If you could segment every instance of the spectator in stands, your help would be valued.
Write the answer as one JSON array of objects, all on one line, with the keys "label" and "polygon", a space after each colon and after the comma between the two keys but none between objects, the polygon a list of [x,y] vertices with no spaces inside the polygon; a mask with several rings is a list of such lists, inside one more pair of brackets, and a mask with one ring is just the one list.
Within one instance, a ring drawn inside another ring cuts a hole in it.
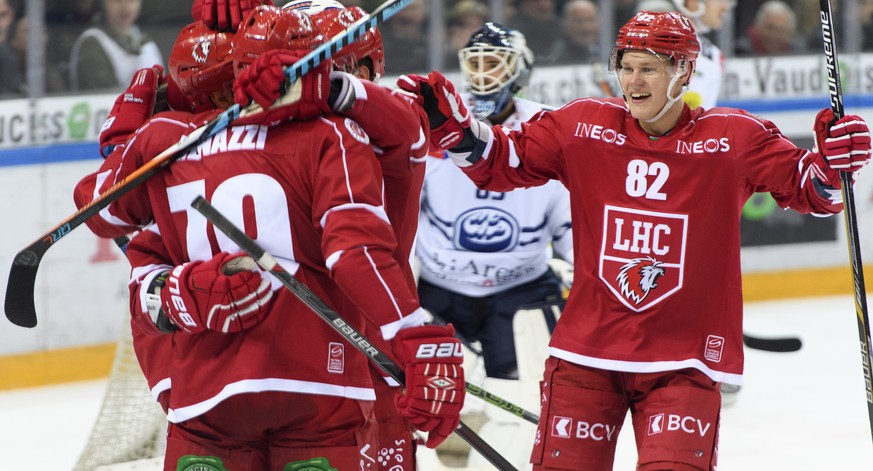
[{"label": "spectator in stands", "polygon": [[861,23],[862,41],[862,51],[873,51],[873,0],[861,0],[858,6],[858,18]]},{"label": "spectator in stands", "polygon": [[427,14],[425,0],[413,0],[410,4],[395,14],[391,19],[380,26],[385,52],[386,74],[396,74],[427,70],[428,61],[427,42]]},{"label": "spectator in stands", "polygon": [[70,85],[73,90],[116,89],[125,87],[135,72],[140,69],[163,63],[161,54],[156,44],[141,32],[135,23],[139,15],[141,7],[141,0],[102,0],[102,12],[99,24],[84,31],[73,45],[70,62]]},{"label": "spectator in stands", "polygon": [[590,0],[570,0],[563,6],[561,21],[561,35],[554,43],[548,54],[543,57],[542,64],[574,64],[587,63],[598,58],[599,52],[599,38],[600,28],[598,7]]},{"label": "spectator in stands", "polygon": [[488,20],[490,15],[488,7],[479,0],[460,0],[452,9],[448,16],[448,50],[446,54],[445,67],[454,69],[458,63],[458,53],[467,43],[472,35],[483,27]]},{"label": "spectator in stands", "polygon": [[[28,25],[30,21],[29,17],[23,16],[16,22],[10,44],[12,48],[16,53],[20,67],[20,72],[22,79],[22,83],[20,89],[23,94],[28,93],[27,86],[26,71],[28,44]],[[45,78],[44,87],[44,91],[48,93],[55,93],[67,90],[66,81],[56,68],[50,67],[45,67],[44,72]],[[48,35],[46,34],[42,39],[42,43],[48,46]]]},{"label": "spectator in stands", "polygon": [[15,51],[10,44],[15,16],[15,10],[9,0],[0,0],[0,95],[15,94],[20,93],[23,80],[23,75],[21,74],[22,66]]},{"label": "spectator in stands", "polygon": [[738,41],[736,49],[737,55],[780,55],[804,52],[806,48],[802,36],[798,34],[796,15],[788,4],[780,0],[768,0],[758,9],[753,22],[747,30],[747,35]]},{"label": "spectator in stands", "polygon": [[557,15],[555,0],[517,0],[517,10],[515,16],[507,22],[509,26],[523,34],[527,39],[528,46],[538,58],[548,54],[561,29],[560,21]]},{"label": "spectator in stands", "polygon": [[15,20],[16,12],[15,5],[10,2],[10,0],[0,0],[0,43],[6,43],[9,41],[12,31],[12,27]]}]

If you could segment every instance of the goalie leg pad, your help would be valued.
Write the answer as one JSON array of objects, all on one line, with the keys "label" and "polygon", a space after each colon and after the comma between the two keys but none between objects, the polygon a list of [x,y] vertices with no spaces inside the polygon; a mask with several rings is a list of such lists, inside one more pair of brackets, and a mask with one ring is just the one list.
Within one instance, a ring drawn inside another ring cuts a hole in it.
[{"label": "goalie leg pad", "polygon": [[584,367],[551,357],[547,360],[541,388],[541,417],[531,458],[535,470],[568,470],[612,471],[618,436],[628,409],[627,401],[617,390],[616,373]]}]

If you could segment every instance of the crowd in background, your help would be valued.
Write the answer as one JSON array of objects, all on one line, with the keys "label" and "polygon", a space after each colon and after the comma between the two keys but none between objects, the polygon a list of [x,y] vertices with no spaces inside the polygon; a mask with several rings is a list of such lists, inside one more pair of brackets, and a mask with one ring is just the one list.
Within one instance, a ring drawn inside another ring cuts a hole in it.
[{"label": "crowd in background", "polygon": [[[43,46],[45,54],[36,56],[43,60],[41,89],[48,95],[89,91],[116,91],[127,85],[129,73],[154,62],[165,62],[177,32],[190,21],[190,2],[165,0],[44,0],[44,21],[38,31],[41,37],[28,37],[28,9],[24,0],[0,0],[0,97],[35,96],[28,92],[28,48]],[[472,33],[497,16],[505,24],[522,32],[536,56],[538,66],[605,62],[608,52],[601,44],[603,36],[610,37],[615,33],[602,31],[601,0],[414,0],[380,28],[384,37],[388,75],[426,71],[435,67],[445,70],[457,69],[457,53]],[[710,33],[712,40],[730,57],[819,53],[822,49],[818,0],[732,0],[738,2],[728,27],[732,32],[730,44],[722,44],[717,34]],[[858,24],[853,26],[860,36],[855,42],[862,51],[873,51],[873,0],[831,0],[840,41],[845,15],[840,8],[851,7]],[[653,0],[610,0],[614,12],[613,24],[620,25]],[[384,0],[343,0],[345,5],[358,5],[370,12]],[[429,22],[435,13],[444,20],[436,31]],[[491,15],[493,5],[503,6],[498,15]],[[431,8],[434,1],[441,1],[440,9]]]}]

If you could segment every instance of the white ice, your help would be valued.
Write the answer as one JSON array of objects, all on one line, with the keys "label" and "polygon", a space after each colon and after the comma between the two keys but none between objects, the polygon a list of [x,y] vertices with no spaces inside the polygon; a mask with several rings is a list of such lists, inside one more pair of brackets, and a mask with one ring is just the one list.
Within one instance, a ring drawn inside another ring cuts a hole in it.
[{"label": "white ice", "polygon": [[[851,297],[843,296],[750,304],[746,306],[746,332],[762,337],[799,336],[803,341],[802,351],[795,353],[770,353],[746,349],[745,384],[736,402],[722,411],[719,471],[819,471],[823,470],[860,471],[873,469],[873,442],[865,395],[857,322]],[[71,470],[84,445],[100,406],[106,382],[102,380],[49,387],[0,392],[0,470]],[[632,434],[627,424],[619,440],[615,470],[633,470],[635,459]],[[499,443],[491,443],[499,451]]]}]

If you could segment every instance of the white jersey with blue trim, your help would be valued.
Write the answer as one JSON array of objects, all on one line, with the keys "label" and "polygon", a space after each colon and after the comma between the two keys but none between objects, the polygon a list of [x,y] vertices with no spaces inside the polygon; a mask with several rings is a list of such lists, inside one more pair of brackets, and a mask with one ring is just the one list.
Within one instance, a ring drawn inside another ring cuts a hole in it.
[{"label": "white jersey with blue trim", "polygon": [[[572,262],[569,192],[560,182],[553,180],[542,186],[515,190],[503,193],[478,189],[462,171],[448,159],[443,155],[428,158],[415,252],[420,260],[420,278],[448,290],[473,297],[488,296],[531,281],[543,275],[549,268],[547,262],[552,255],[550,243],[559,254]],[[520,129],[523,123],[544,109],[543,105],[526,100],[515,98],[516,112],[503,123],[508,130]]]},{"label": "white jersey with blue trim", "polygon": [[699,106],[708,109],[715,107],[719,97],[725,65],[725,59],[721,50],[706,37],[698,35],[701,49],[697,59],[694,75],[683,97],[684,101],[693,109]]}]

